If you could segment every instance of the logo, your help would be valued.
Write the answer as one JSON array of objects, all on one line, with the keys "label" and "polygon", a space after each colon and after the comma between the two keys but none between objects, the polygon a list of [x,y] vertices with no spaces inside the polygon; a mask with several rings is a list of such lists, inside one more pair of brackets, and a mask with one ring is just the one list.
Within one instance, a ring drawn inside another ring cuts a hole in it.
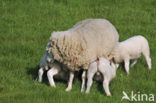
[{"label": "logo", "polygon": [[154,101],[154,96],[155,98],[154,94],[144,94],[146,93],[142,94],[139,92],[135,93],[132,91],[131,90],[131,94],[129,97],[125,91],[121,92],[123,93],[123,97],[122,97],[121,101],[125,100],[132,101],[152,101],[150,102]]}]

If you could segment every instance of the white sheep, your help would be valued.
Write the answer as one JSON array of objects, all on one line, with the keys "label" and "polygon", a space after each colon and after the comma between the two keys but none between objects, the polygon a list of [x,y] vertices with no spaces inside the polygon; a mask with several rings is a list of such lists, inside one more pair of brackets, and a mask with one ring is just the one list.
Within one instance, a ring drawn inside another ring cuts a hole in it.
[{"label": "white sheep", "polygon": [[93,82],[93,78],[96,72],[101,72],[103,76],[103,87],[107,95],[107,96],[111,96],[111,94],[109,90],[109,85],[110,81],[114,78],[116,74],[116,71],[117,67],[116,69],[114,64],[111,64],[110,66],[110,60],[109,62],[108,58],[99,58],[99,63],[95,61],[91,63],[90,64],[89,69],[88,67],[87,78],[88,78],[87,85],[86,93],[89,93],[90,92],[90,88],[91,88]]},{"label": "white sheep", "polygon": [[149,70],[151,70],[151,65],[150,50],[148,43],[148,42],[145,37],[144,37],[140,35],[136,36],[135,36],[128,39],[124,41],[119,43],[117,46],[118,47],[115,47],[111,54],[112,55],[108,58],[113,59],[114,62],[118,65],[120,65],[118,64],[124,61],[125,67],[127,74],[129,74],[129,68],[130,60],[133,60],[133,63],[130,65],[133,66],[137,63],[137,59],[142,55],[140,54],[143,54],[145,58],[148,65]]},{"label": "white sheep", "polygon": [[118,41],[119,38],[118,33],[113,25],[108,21],[104,19],[88,19],[79,22],[70,29],[66,31],[54,32],[52,33],[50,38],[52,47],[51,52],[53,53],[54,57],[54,59],[66,65],[70,70],[71,71],[76,71],[81,69],[82,68],[85,70],[87,70],[89,65],[92,60],[96,60],[99,57],[107,57],[115,46],[117,45]]}]

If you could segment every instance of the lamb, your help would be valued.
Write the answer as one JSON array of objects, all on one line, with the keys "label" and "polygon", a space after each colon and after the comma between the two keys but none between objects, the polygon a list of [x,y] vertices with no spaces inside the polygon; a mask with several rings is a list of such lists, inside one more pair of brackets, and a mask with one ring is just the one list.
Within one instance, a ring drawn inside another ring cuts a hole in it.
[{"label": "lamb", "polygon": [[111,96],[111,94],[109,90],[109,84],[111,80],[115,77],[116,73],[116,69],[117,69],[113,63],[110,65],[110,60],[109,62],[108,58],[99,58],[99,63],[95,61],[91,63],[90,64],[87,74],[88,81],[87,82],[87,86],[86,93],[89,93],[90,92],[90,88],[91,88],[93,82],[93,78],[96,72],[98,72],[98,71],[102,73],[104,79],[103,80],[103,87],[107,95],[107,96]]},{"label": "lamb", "polygon": [[42,82],[42,76],[44,72],[45,71],[49,69],[49,67],[53,67],[53,65],[52,65],[54,61],[52,53],[48,53],[46,52],[42,57],[41,61],[40,62],[40,68],[38,72],[38,81],[41,82]]},{"label": "lamb", "polygon": [[[38,74],[38,81],[41,82],[42,82],[42,77],[45,70],[48,70],[47,75],[49,82],[52,87],[56,87],[55,84],[54,80],[53,78],[55,74],[57,79],[58,78],[59,78],[67,80],[69,75],[69,72],[67,68],[62,64],[56,61],[54,61],[52,54],[53,53],[50,53],[46,52],[43,56],[40,63],[40,68]],[[70,76],[71,74],[70,78],[74,77],[73,76],[71,76],[75,74],[71,73]],[[70,84],[71,86],[72,82],[71,80],[69,84]]]},{"label": "lamb", "polygon": [[[74,73],[73,72],[69,72],[69,71],[66,66],[62,64],[57,61],[54,61],[52,53],[51,53],[47,51],[51,48],[47,48],[49,47],[49,42],[46,48],[46,52],[43,56],[40,63],[40,68],[38,74],[38,81],[41,82],[42,82],[42,77],[45,70],[48,70],[47,75],[49,82],[52,87],[56,87],[55,84],[54,79],[54,75],[56,79],[61,79],[59,78],[66,80],[68,80],[68,76],[69,77],[68,88],[67,86],[66,91],[70,91],[72,88],[72,84],[74,76]],[[84,76],[83,78],[84,72],[82,75],[82,86],[81,91],[83,90],[85,82],[84,78],[85,80]]]},{"label": "lamb", "polygon": [[54,59],[58,61],[67,66],[70,71],[78,71],[83,68],[85,70],[87,70],[89,65],[91,61],[95,60],[99,57],[107,57],[115,46],[117,45],[118,41],[119,38],[118,33],[113,25],[108,21],[104,19],[89,19],[78,22],[75,26],[74,26],[66,31],[54,32],[51,35],[50,39],[52,48],[50,51],[53,53]]},{"label": "lamb", "polygon": [[117,65],[118,67],[119,63],[120,63],[124,61],[125,67],[125,71],[126,69],[127,74],[129,74],[129,68],[130,60],[133,60],[133,63],[130,65],[133,66],[137,63],[137,59],[142,55],[140,54],[143,54],[145,58],[148,65],[149,70],[151,70],[151,65],[150,50],[147,39],[144,37],[140,35],[137,36],[135,36],[128,39],[124,41],[119,43],[117,46],[118,47],[115,47],[111,54],[111,57],[110,55],[109,59],[113,59],[113,60]]}]

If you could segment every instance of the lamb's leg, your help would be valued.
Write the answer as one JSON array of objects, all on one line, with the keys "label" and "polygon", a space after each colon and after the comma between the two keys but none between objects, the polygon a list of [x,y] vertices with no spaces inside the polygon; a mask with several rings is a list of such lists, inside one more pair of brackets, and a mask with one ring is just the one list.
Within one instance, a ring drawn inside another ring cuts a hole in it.
[{"label": "lamb's leg", "polygon": [[[109,68],[109,66],[105,66],[101,64],[99,67],[99,71],[102,73],[103,76],[103,87],[105,91],[107,96],[111,96],[110,90],[109,90],[109,83],[112,77],[113,78],[113,76],[112,73],[109,72],[113,72],[113,68],[115,70],[116,68],[112,67],[112,68]],[[109,71],[107,69],[109,69]],[[113,64],[112,65],[113,65]],[[111,66],[110,66],[111,67]]]},{"label": "lamb's leg", "polygon": [[95,73],[89,73],[88,76],[87,86],[86,93],[89,93],[90,91],[90,89],[92,85],[93,81],[93,77]]},{"label": "lamb's leg", "polygon": [[103,86],[103,87],[105,91],[107,96],[111,96],[111,94],[109,88],[109,79],[104,77]]},{"label": "lamb's leg", "polygon": [[125,59],[124,61],[125,65],[125,68],[128,75],[129,75],[129,59]]},{"label": "lamb's leg", "polygon": [[137,59],[134,59],[131,65],[132,68],[137,62]]},{"label": "lamb's leg", "polygon": [[94,75],[97,71],[97,64],[98,63],[95,62],[91,63],[88,69],[87,76],[87,80],[88,78],[87,82],[87,86],[86,93],[89,93],[90,91],[91,86],[93,82],[93,79]]},{"label": "lamb's leg", "polygon": [[86,71],[84,70],[82,74],[82,81],[81,88],[81,92],[84,92],[85,86],[86,75]]},{"label": "lamb's leg", "polygon": [[44,68],[40,68],[38,72],[38,81],[41,82],[42,82],[42,77],[44,72]]},{"label": "lamb's leg", "polygon": [[88,78],[87,82],[87,86],[86,93],[89,93],[90,91],[91,86],[92,86],[94,74],[97,72],[97,68],[95,63],[95,67],[93,64],[88,70],[87,75],[87,80]]},{"label": "lamb's leg", "polygon": [[70,91],[72,89],[72,85],[74,77],[74,72],[70,72],[69,78],[68,87],[67,86],[66,91]]},{"label": "lamb's leg", "polygon": [[47,72],[47,75],[49,82],[52,87],[56,87],[55,84],[53,77],[54,75],[58,74],[59,70],[58,72],[58,69],[52,68]]},{"label": "lamb's leg", "polygon": [[151,59],[148,55],[146,56],[145,54],[145,58],[148,65],[149,70],[151,70]]}]

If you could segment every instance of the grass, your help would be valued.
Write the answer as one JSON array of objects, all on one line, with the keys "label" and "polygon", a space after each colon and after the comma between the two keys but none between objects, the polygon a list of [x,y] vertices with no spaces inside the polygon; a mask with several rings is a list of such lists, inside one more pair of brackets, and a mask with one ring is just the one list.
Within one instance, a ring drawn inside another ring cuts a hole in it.
[{"label": "grass", "polygon": [[[156,1],[154,0],[86,0],[1,0],[0,3],[0,71],[0,103],[120,103],[123,95],[121,91],[124,91],[130,95],[131,91],[144,93],[148,94],[152,93],[156,96],[156,52]],[[48,83],[46,77],[43,83],[39,83],[34,80],[37,75],[38,67],[41,58],[45,50],[45,47],[49,40],[50,35],[54,31],[59,31],[66,30],[70,28],[76,23],[81,20],[89,18],[104,18],[109,20],[117,29],[119,33],[120,37],[120,41],[127,39],[132,36],[140,34],[144,36],[148,39],[151,51],[152,65],[152,71],[149,73],[145,60],[142,56],[134,67],[130,69],[130,74],[131,75],[127,76],[122,65],[117,72],[116,78],[111,82],[110,86],[110,90],[113,96],[111,97],[107,97],[102,87],[99,83],[94,82],[93,86],[91,90],[90,94],[80,93],[80,89],[81,81],[77,79],[74,82],[72,91],[68,93],[64,91],[67,85],[68,84],[61,82],[56,82],[57,88],[51,88]],[[129,103],[129,101],[124,100],[123,103]]]}]

